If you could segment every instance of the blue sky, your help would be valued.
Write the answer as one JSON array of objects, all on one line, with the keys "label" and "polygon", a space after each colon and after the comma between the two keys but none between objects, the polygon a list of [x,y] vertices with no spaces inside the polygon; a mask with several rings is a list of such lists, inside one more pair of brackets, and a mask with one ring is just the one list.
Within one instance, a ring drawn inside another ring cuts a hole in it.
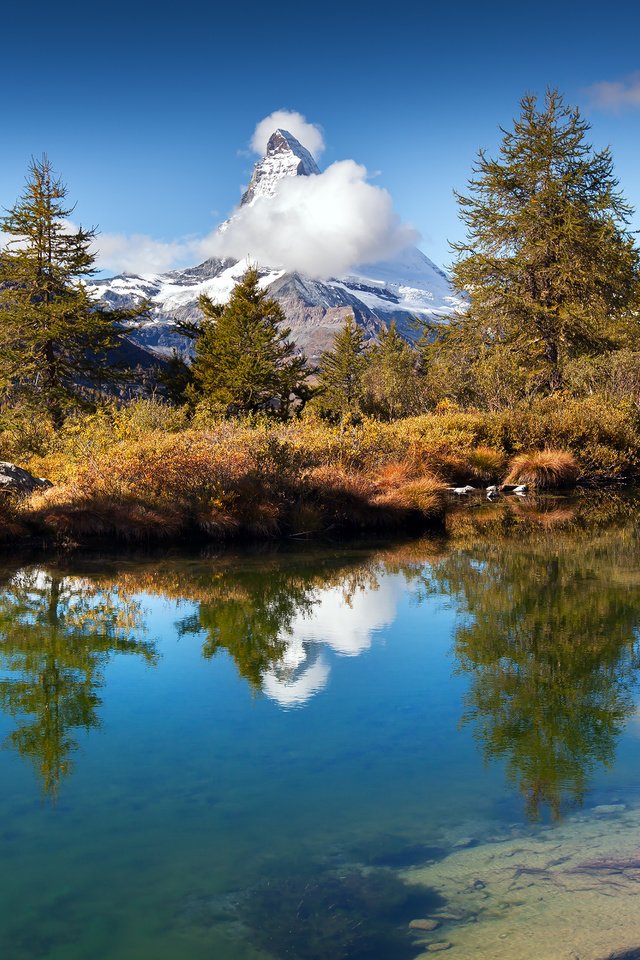
[{"label": "blue sky", "polygon": [[323,129],[326,146],[320,165],[350,158],[366,166],[375,183],[389,190],[400,216],[421,231],[421,248],[440,265],[450,262],[447,241],[462,236],[452,189],[463,189],[479,146],[496,149],[500,125],[509,126],[523,93],[557,85],[570,103],[579,105],[592,124],[592,141],[598,146],[611,145],[623,191],[630,202],[640,208],[640,5],[632,2],[540,2],[534,5],[502,2],[433,4],[409,1],[377,8],[368,2],[305,4],[300,2],[221,4],[194,2],[170,5],[115,2],[80,6],[65,0],[10,5],[3,12],[3,53],[0,63],[3,93],[0,204],[8,207],[21,191],[29,158],[46,150],[77,204],[75,219],[113,235],[140,234],[164,243],[207,234],[235,205],[255,159],[247,148],[256,123],[278,108],[299,111]]}]

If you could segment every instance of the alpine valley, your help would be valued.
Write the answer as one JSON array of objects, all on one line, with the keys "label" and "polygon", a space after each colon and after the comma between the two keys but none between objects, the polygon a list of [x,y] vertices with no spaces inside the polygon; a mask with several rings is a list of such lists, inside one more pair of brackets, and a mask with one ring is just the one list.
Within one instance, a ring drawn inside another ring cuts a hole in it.
[{"label": "alpine valley", "polygon": [[[380,328],[395,320],[400,332],[409,339],[416,336],[415,317],[437,322],[462,306],[445,273],[414,245],[404,250],[392,260],[357,267],[347,275],[320,280],[263,264],[259,266],[263,284],[284,309],[293,340],[313,359],[329,346],[348,314],[352,314],[369,339],[375,338]],[[175,328],[180,321],[197,321],[201,316],[197,298],[205,293],[215,302],[224,303],[246,269],[249,260],[212,257],[196,266],[163,273],[125,274],[94,281],[91,287],[98,300],[115,307],[131,307],[145,300],[151,305],[148,318],[137,326],[130,338],[139,345],[162,355],[185,347],[185,339]],[[320,171],[311,153],[288,131],[278,128],[269,138],[265,156],[255,164],[252,178],[241,200],[240,208],[274,196],[279,181],[286,177],[319,175]],[[222,233],[233,220],[233,216],[218,228]]]}]

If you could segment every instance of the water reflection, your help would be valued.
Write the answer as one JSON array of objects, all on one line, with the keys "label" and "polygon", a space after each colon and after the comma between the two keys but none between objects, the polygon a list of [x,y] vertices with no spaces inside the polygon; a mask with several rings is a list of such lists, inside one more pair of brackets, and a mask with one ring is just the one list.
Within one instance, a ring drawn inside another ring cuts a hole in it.
[{"label": "water reflection", "polygon": [[[432,569],[432,579],[443,592],[459,599],[461,619],[455,631],[455,652],[460,670],[470,678],[463,721],[472,725],[486,760],[505,759],[509,778],[524,795],[529,816],[537,820],[546,806],[556,819],[566,804],[580,804],[594,769],[613,763],[617,736],[635,710],[633,691],[637,682],[640,611],[640,559],[637,535],[637,512],[613,497],[597,502],[598,512],[582,510],[577,516],[557,507],[538,508],[545,523],[530,523],[534,509],[461,516],[454,534],[457,546]],[[548,521],[559,516],[563,523],[550,534]]]},{"label": "water reflection", "polygon": [[[259,569],[229,571],[218,583],[209,583],[208,596],[199,603],[197,612],[178,621],[177,628],[180,635],[204,633],[203,655],[208,659],[224,650],[233,658],[239,672],[253,687],[284,706],[302,705],[326,686],[331,668],[323,651],[327,649],[344,656],[356,656],[369,648],[375,631],[393,623],[398,599],[406,586],[404,578],[394,578],[390,566],[374,555],[363,560],[322,565],[294,570],[280,567],[266,572]],[[405,558],[400,556],[402,569],[408,574],[409,568]]]},{"label": "water reflection", "polygon": [[4,582],[0,598],[0,708],[18,722],[5,743],[31,761],[38,773],[44,794],[56,796],[62,778],[72,770],[72,756],[77,746],[72,732],[99,726],[97,710],[101,703],[98,693],[103,684],[103,669],[113,653],[135,653],[152,665],[156,658],[153,644],[141,638],[144,634],[143,614],[139,603],[110,589],[103,589],[89,579],[64,576],[37,568],[20,571]]},{"label": "water reflection", "polygon": [[45,793],[55,797],[62,778],[70,772],[78,731],[97,727],[105,664],[117,653],[133,653],[153,665],[157,660],[156,645],[145,637],[145,614],[138,598],[144,594],[170,599],[171,633],[196,640],[206,661],[227,654],[250,687],[283,707],[300,707],[326,689],[337,656],[358,656],[367,652],[378,632],[392,629],[400,598],[407,594],[423,604],[425,623],[435,593],[449,597],[457,618],[452,628],[456,669],[469,680],[463,708],[463,723],[471,725],[486,761],[504,760],[510,780],[523,794],[529,816],[536,819],[547,807],[556,818],[567,804],[580,803],[596,769],[613,763],[617,736],[635,709],[640,613],[640,557],[637,506],[619,498],[601,496],[574,506],[550,501],[466,509],[451,518],[449,543],[418,542],[385,550],[307,551],[291,556],[250,554],[199,561],[123,562],[97,574],[72,575],[54,569],[28,568],[0,579],[0,708],[16,722],[5,744],[34,763]]},{"label": "water reflection", "polygon": [[339,586],[314,589],[311,608],[298,613],[289,625],[285,651],[277,663],[262,675],[262,691],[283,706],[300,705],[325,687],[330,675],[331,667],[323,651],[325,647],[342,656],[356,656],[369,649],[376,632],[392,624],[395,620],[397,603],[404,586],[403,582],[390,576],[382,577],[376,588],[361,584],[347,591]]}]

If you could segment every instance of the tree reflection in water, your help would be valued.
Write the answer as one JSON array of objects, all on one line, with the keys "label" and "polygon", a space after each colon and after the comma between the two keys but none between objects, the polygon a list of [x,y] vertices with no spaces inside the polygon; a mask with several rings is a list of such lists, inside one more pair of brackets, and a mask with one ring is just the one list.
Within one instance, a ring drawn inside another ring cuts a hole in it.
[{"label": "tree reflection in water", "polygon": [[[265,679],[291,689],[300,673],[316,666],[320,642],[352,655],[368,647],[361,637],[349,647],[307,628],[330,591],[338,595],[342,608],[364,593],[371,625],[390,624],[395,616],[395,602],[384,607],[385,578],[398,573],[418,597],[421,589],[451,596],[459,613],[453,641],[459,670],[470,678],[462,722],[472,724],[486,761],[505,760],[509,779],[523,792],[530,817],[538,818],[547,807],[556,818],[568,804],[580,802],[597,767],[613,763],[617,736],[635,708],[640,616],[639,506],[618,498],[600,496],[571,509],[565,504],[509,504],[464,510],[450,519],[450,543],[422,541],[381,550],[314,550],[291,556],[226,554],[212,561],[176,560],[115,564],[108,576],[70,576],[52,569],[29,568],[0,580],[0,707],[18,723],[6,742],[36,765],[45,793],[55,797],[62,778],[71,771],[75,731],[96,727],[105,666],[115,653],[134,653],[152,665],[156,660],[155,645],[145,639],[143,610],[133,597],[144,593],[195,604],[194,611],[177,622],[178,634],[202,634],[205,659],[224,651],[232,657],[241,676],[256,690],[265,688]],[[315,695],[323,686],[306,679],[306,696]],[[337,629],[345,633],[348,618],[340,614]]]},{"label": "tree reflection in water", "polygon": [[[530,818],[538,819],[546,806],[556,819],[567,804],[581,804],[589,779],[597,767],[613,763],[617,736],[635,709],[633,689],[637,682],[640,611],[640,560],[636,511],[613,499],[609,500],[614,516],[578,515],[571,522],[563,510],[559,527],[551,524],[552,510],[533,517],[521,508],[478,518],[462,517],[456,548],[434,567],[430,577],[440,590],[459,599],[461,619],[455,630],[455,652],[460,669],[472,682],[465,698],[464,723],[472,723],[486,760],[505,759],[509,778],[523,793]],[[623,525],[613,522],[619,515],[616,504],[627,518]]]},{"label": "tree reflection in water", "polygon": [[101,703],[98,693],[103,684],[103,670],[114,653],[131,653],[141,656],[149,665],[156,662],[154,644],[144,640],[143,617],[139,603],[113,589],[103,588],[86,578],[67,576],[37,568],[28,568],[6,579],[0,597],[0,705],[5,713],[17,719],[17,725],[4,744],[30,760],[38,772],[45,795],[55,798],[61,781],[72,770],[72,756],[78,745],[72,731],[100,726],[97,710]]}]

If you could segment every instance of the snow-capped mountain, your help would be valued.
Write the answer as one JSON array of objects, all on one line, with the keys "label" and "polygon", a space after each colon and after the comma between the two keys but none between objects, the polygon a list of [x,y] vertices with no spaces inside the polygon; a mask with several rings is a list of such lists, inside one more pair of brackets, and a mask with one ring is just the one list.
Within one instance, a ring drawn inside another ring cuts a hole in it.
[{"label": "snow-capped mountain", "polygon": [[318,175],[320,171],[312,155],[288,131],[277,129],[268,141],[266,156],[256,163],[251,181],[241,200],[241,206],[253,204],[258,197],[270,197],[274,195],[277,183],[284,177]]},{"label": "snow-capped mountain", "polygon": [[[413,319],[416,315],[434,320],[444,318],[460,307],[462,303],[454,294],[446,274],[416,247],[410,247],[392,260],[360,267],[346,275],[319,281],[298,273],[260,266],[261,283],[282,305],[295,342],[313,359],[330,345],[350,312],[369,338],[374,338],[380,329],[395,319],[400,331],[409,337],[415,336]],[[146,299],[151,303],[150,319],[141,324],[131,337],[140,344],[165,353],[176,347],[184,349],[185,341],[175,330],[176,321],[199,319],[198,297],[205,292],[215,302],[225,302],[247,267],[247,260],[211,258],[196,266],[160,274],[124,275],[95,281],[91,288],[98,298],[114,306],[130,306]],[[241,200],[240,207],[254,204],[258,198],[271,198],[283,177],[319,175],[320,171],[312,155],[289,131],[278,129],[269,139],[265,156],[256,163],[251,181]],[[228,221],[218,229],[225,231]]]}]

